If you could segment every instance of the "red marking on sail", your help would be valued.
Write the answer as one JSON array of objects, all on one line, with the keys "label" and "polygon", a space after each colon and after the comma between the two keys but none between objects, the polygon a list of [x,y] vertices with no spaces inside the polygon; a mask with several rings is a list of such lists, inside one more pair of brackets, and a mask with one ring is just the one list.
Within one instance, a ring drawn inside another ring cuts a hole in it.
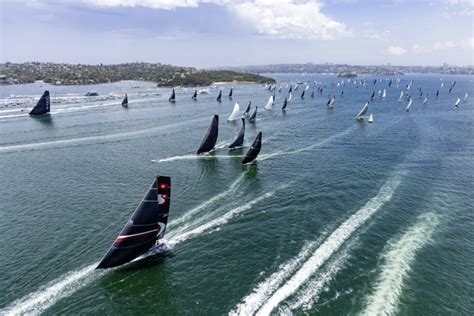
[{"label": "red marking on sail", "polygon": [[150,234],[158,234],[161,229],[159,225],[157,228],[150,231],[145,232],[136,234],[119,236],[119,237],[116,238],[115,243],[120,243],[124,242],[128,240],[137,239],[144,237]]}]

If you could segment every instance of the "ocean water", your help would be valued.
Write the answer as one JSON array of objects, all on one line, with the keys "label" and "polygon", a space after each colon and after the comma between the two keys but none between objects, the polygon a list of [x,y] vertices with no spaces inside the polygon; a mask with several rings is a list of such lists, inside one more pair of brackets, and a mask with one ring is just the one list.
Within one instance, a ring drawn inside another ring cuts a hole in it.
[{"label": "ocean water", "polygon": [[[337,84],[341,79],[331,75],[275,74],[282,84],[300,81],[325,85],[323,93],[310,97],[311,87],[301,100],[302,84],[294,94],[286,112],[280,110],[288,88],[277,91],[274,109],[262,110],[271,94],[262,85],[234,85],[234,99],[226,98],[231,85],[225,85],[221,104],[215,100],[219,88],[210,88],[195,101],[191,100],[193,89],[177,89],[177,103],[167,101],[171,89],[157,88],[152,83],[123,82],[93,86],[58,87],[40,83],[0,87],[0,203],[2,242],[0,246],[0,314],[12,315],[23,314],[183,315],[352,314],[377,315],[469,315],[474,309],[474,212],[473,180],[474,160],[474,80],[473,76],[403,75],[399,86],[389,86],[385,78],[373,85],[373,77],[366,77],[367,87]],[[172,248],[172,255],[105,271],[94,270],[157,174],[172,177],[172,201],[166,242]],[[256,165],[242,166],[240,162],[247,149],[229,153],[225,146],[232,137],[237,124],[225,121],[237,101],[244,110],[250,100],[259,109],[256,124],[247,124],[245,142],[249,146],[259,131],[263,132],[263,148]],[[218,148],[214,155],[197,158],[194,153],[214,113],[220,115]],[[52,113],[49,118],[31,118],[26,114],[46,88],[52,93]],[[357,122],[354,117],[373,92],[386,88],[387,98],[371,101],[368,112],[374,115],[375,123]],[[412,79],[413,111],[405,112],[407,101],[397,102],[400,93]],[[329,93],[336,96],[333,110],[326,108]],[[419,86],[429,97],[425,106],[418,95]],[[129,97],[129,108],[119,106],[125,91]],[[87,91],[98,91],[99,97],[84,97]],[[457,96],[462,100],[459,110],[453,107]],[[456,84],[451,94],[447,91],[455,79]],[[434,96],[443,81],[438,99]],[[464,102],[465,92],[471,96]]]}]

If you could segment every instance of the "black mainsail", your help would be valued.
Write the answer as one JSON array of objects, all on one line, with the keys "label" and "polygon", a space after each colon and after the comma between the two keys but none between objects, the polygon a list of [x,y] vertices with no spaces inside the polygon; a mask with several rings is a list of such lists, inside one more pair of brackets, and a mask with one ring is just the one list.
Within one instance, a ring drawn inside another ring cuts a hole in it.
[{"label": "black mainsail", "polygon": [[123,107],[128,107],[128,98],[127,93],[126,93],[124,98],[121,104]]},{"label": "black mainsail", "polygon": [[170,178],[165,176],[158,176],[153,183],[121,232],[97,267],[99,269],[111,268],[125,264],[131,261],[150,250],[156,243],[164,235],[167,223],[170,204],[170,195],[171,191]]},{"label": "black mainsail", "polygon": [[168,100],[170,101],[168,102],[174,102],[176,101],[176,97],[175,90],[173,87],[172,92],[172,93]]},{"label": "black mainsail", "polygon": [[257,112],[258,107],[256,106],[254,111],[249,118],[250,123],[251,122],[255,122],[256,118]]},{"label": "black mainsail", "polygon": [[30,111],[29,115],[34,116],[44,115],[49,113],[50,111],[50,95],[48,90],[46,90],[41,97],[34,108]]},{"label": "black mainsail", "polygon": [[237,149],[242,147],[244,142],[245,126],[245,121],[242,117],[240,126],[237,128],[235,137],[231,142],[229,146],[229,149]]},{"label": "black mainsail", "polygon": [[197,90],[195,90],[193,95],[192,98],[194,100],[198,99],[197,98]]},{"label": "black mainsail", "polygon": [[217,98],[215,99],[220,102],[221,102],[222,96],[222,90],[220,90]]},{"label": "black mainsail", "polygon": [[248,116],[251,114],[249,114],[251,107],[251,101],[249,101],[248,105],[244,113],[243,114],[244,116]]},{"label": "black mainsail", "polygon": [[288,103],[286,96],[284,102],[282,109],[282,110],[286,110]]},{"label": "black mainsail", "polygon": [[233,88],[231,88],[228,96],[231,100],[232,99],[233,93]]},{"label": "black mainsail", "polygon": [[253,162],[257,157],[261,149],[261,144],[262,132],[259,132],[251,147],[242,161],[242,164],[247,164]]},{"label": "black mainsail", "polygon": [[208,129],[198,149],[197,150],[197,155],[208,152],[214,149],[214,147],[217,141],[218,135],[218,128],[219,116],[215,114]]}]

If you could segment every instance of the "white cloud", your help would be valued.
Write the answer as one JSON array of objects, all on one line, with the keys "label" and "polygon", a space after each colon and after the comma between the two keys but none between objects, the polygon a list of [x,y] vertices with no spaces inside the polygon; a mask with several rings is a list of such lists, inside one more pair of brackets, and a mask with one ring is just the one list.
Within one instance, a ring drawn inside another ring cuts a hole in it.
[{"label": "white cloud", "polygon": [[337,37],[347,35],[350,33],[344,24],[332,19],[321,12],[322,4],[313,0],[304,2],[288,0],[257,0],[244,2],[228,4],[227,7],[238,15],[245,23],[249,23],[256,29],[259,34],[264,35],[282,38],[323,39],[333,39]]},{"label": "white cloud", "polygon": [[404,48],[399,46],[389,46],[387,50],[390,55],[400,56],[405,54],[408,51]]},{"label": "white cloud", "polygon": [[474,51],[474,37],[468,37],[470,38],[466,38],[463,42],[462,45],[463,47],[469,49],[473,49]]},{"label": "white cloud", "polygon": [[178,7],[198,7],[198,0],[83,0],[83,2],[99,6],[113,7],[117,6],[132,7],[140,6],[145,7],[156,9],[170,10],[174,9]]},{"label": "white cloud", "polygon": [[474,0],[446,0],[446,7],[447,13],[463,15],[473,15],[474,11]]}]

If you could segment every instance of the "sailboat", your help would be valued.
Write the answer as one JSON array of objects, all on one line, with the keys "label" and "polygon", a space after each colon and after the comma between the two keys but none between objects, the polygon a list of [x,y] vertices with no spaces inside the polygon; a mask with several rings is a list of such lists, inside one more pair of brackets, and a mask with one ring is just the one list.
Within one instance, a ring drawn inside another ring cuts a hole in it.
[{"label": "sailboat", "polygon": [[383,89],[382,98],[386,98],[386,89],[385,88]]},{"label": "sailboat", "polygon": [[262,132],[259,132],[251,147],[242,161],[242,164],[248,164],[254,162],[257,157],[261,149],[261,144]]},{"label": "sailboat", "polygon": [[441,82],[440,87],[441,88],[443,88],[444,84],[444,82]]},{"label": "sailboat", "polygon": [[218,102],[221,102],[222,96],[222,90],[219,90],[219,93],[216,99]]},{"label": "sailboat", "polygon": [[425,94],[423,102],[423,106],[424,105],[428,102],[428,94]]},{"label": "sailboat", "polygon": [[192,99],[193,100],[197,100],[197,92],[196,88],[193,94]]},{"label": "sailboat", "polygon": [[231,88],[228,96],[230,100],[231,98],[232,100],[233,92],[233,88]]},{"label": "sailboat", "polygon": [[457,109],[458,108],[461,101],[461,100],[458,96],[457,99],[454,105]]},{"label": "sailboat", "polygon": [[243,114],[243,115],[248,117],[249,115],[249,114],[251,107],[251,101],[249,101],[248,105],[244,113]]},{"label": "sailboat", "polygon": [[468,92],[466,92],[464,98],[464,102],[468,102],[467,101],[469,97]]},{"label": "sailboat", "polygon": [[372,100],[373,100],[375,96],[375,92],[374,90],[370,98]]},{"label": "sailboat", "polygon": [[288,103],[287,98],[285,98],[283,105],[282,110],[286,110]]},{"label": "sailboat", "polygon": [[439,95],[439,89],[437,89],[436,96],[437,99]]},{"label": "sailboat", "polygon": [[97,267],[97,269],[103,269],[115,267],[128,263],[151,250],[152,248],[157,247],[163,248],[165,246],[160,240],[164,236],[168,219],[170,200],[171,187],[170,178],[165,176],[157,176],[155,180],[136,209],[133,213],[125,226]]},{"label": "sailboat", "polygon": [[268,101],[266,105],[265,104],[264,109],[268,110],[272,109],[274,101],[273,96],[270,96]]},{"label": "sailboat", "polygon": [[400,93],[400,95],[398,101],[399,102],[401,102],[403,99],[404,93],[403,89]]},{"label": "sailboat", "polygon": [[313,89],[310,96],[312,97],[310,98],[314,98],[314,95],[315,93]]},{"label": "sailboat", "polygon": [[406,108],[406,111],[409,112],[411,108],[413,103],[413,99],[411,98],[410,97],[408,104]]},{"label": "sailboat", "polygon": [[232,112],[229,116],[227,120],[229,123],[229,121],[233,121],[240,117],[240,107],[237,101],[234,106],[234,108]]},{"label": "sailboat", "polygon": [[219,116],[215,114],[212,120],[204,137],[203,138],[199,147],[197,150],[197,154],[207,153],[213,150],[218,138],[218,128]]},{"label": "sailboat", "polygon": [[327,103],[328,108],[333,108],[335,100],[335,99],[334,95],[333,97],[329,97],[329,99]]},{"label": "sailboat", "polygon": [[121,104],[123,107],[128,107],[128,98],[127,93],[126,93],[124,98]]},{"label": "sailboat", "polygon": [[236,134],[236,135],[229,145],[229,148],[230,150],[242,148],[243,147],[245,130],[245,121],[242,117],[241,122],[241,124],[237,127]]},{"label": "sailboat", "polygon": [[303,90],[301,96],[302,100],[304,98],[305,92],[307,90]]},{"label": "sailboat", "polygon": [[291,93],[293,89],[293,87],[290,83],[290,85],[288,93]]},{"label": "sailboat", "polygon": [[50,95],[48,90],[46,90],[41,97],[35,106],[29,113],[29,115],[33,116],[37,116],[49,114],[50,112]]},{"label": "sailboat", "polygon": [[374,122],[374,118],[372,112],[369,116],[368,121],[368,123],[373,123]]},{"label": "sailboat", "polygon": [[290,102],[292,98],[292,94],[290,91],[289,96],[287,101]]},{"label": "sailboat", "polygon": [[364,106],[361,110],[356,116],[356,119],[359,120],[363,120],[364,118],[364,114],[367,112],[369,103],[370,102],[366,102]]},{"label": "sailboat", "polygon": [[176,100],[175,90],[173,87],[172,92],[172,93],[168,100],[170,101],[168,102],[175,102]]},{"label": "sailboat", "polygon": [[254,122],[256,121],[257,111],[258,107],[256,105],[254,112],[250,115],[249,120],[249,122]]}]

